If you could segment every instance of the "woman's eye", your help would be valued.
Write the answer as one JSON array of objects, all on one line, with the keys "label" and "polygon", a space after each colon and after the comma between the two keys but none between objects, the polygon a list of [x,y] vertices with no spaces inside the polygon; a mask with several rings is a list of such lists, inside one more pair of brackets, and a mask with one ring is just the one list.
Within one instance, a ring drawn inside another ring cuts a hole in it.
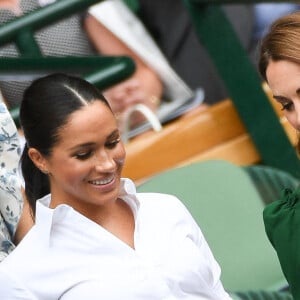
[{"label": "woman's eye", "polygon": [[288,103],[283,103],[281,104],[282,106],[281,110],[285,110],[290,111],[292,108],[293,103],[291,102],[286,102]]},{"label": "woman's eye", "polygon": [[119,138],[117,139],[116,139],[107,143],[106,142],[106,147],[110,149],[112,149],[117,146],[117,144],[122,140]]},{"label": "woman's eye", "polygon": [[92,151],[85,151],[87,152],[82,152],[75,154],[75,157],[80,160],[84,160],[89,158],[92,154]]}]

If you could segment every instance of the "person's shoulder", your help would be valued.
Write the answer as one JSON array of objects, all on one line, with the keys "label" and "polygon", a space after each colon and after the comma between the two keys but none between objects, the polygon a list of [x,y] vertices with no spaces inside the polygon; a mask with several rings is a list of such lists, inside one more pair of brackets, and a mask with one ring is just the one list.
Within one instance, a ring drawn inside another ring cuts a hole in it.
[{"label": "person's shoulder", "polygon": [[[0,264],[0,288],[1,300],[3,295],[5,297],[2,299],[16,299],[14,294],[17,289],[21,290],[20,287],[20,283],[23,280],[20,280],[21,266],[28,261],[27,258],[26,253],[20,253],[19,249],[17,246]],[[28,298],[23,298],[26,299]]]},{"label": "person's shoulder", "polygon": [[[45,261],[45,253],[41,237],[37,233],[34,226],[25,236],[16,247],[0,264],[0,296],[5,295],[4,299],[24,299],[36,299],[28,290],[28,286],[33,282],[37,273],[36,272],[42,268],[47,268]],[[16,293],[19,293],[20,296],[16,297]]]}]

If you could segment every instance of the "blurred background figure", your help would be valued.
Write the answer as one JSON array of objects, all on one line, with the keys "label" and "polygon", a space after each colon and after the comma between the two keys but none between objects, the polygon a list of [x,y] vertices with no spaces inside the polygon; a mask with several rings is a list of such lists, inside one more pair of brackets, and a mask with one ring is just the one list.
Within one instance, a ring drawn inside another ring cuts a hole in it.
[{"label": "blurred background figure", "polygon": [[[193,90],[199,88],[203,88],[205,96],[204,103],[210,105],[226,98],[228,94],[222,80],[215,69],[214,65],[205,48],[199,41],[190,18],[189,14],[181,0],[166,0],[162,1],[138,0],[138,9],[134,12],[145,28],[156,43],[171,66],[188,85]],[[249,5],[224,5],[222,8],[228,17],[246,50],[250,50],[253,26],[254,22],[253,15],[253,8]],[[97,18],[98,22],[102,22],[109,30],[114,30],[113,24],[114,19],[108,20],[113,15],[107,15],[116,7],[120,7],[121,0],[109,0],[98,4],[90,10],[91,15]],[[110,48],[106,48],[106,53],[110,52]],[[117,28],[114,33],[118,35]],[[123,27],[118,29],[122,31]],[[111,46],[107,43],[107,47]]]}]

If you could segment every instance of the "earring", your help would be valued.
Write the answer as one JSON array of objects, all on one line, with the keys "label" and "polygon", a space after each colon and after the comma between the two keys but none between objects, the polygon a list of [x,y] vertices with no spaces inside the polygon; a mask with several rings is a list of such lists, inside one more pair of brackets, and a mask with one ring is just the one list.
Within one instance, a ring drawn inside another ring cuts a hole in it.
[{"label": "earring", "polygon": [[46,175],[48,175],[50,173],[46,170],[42,170],[40,171]]}]

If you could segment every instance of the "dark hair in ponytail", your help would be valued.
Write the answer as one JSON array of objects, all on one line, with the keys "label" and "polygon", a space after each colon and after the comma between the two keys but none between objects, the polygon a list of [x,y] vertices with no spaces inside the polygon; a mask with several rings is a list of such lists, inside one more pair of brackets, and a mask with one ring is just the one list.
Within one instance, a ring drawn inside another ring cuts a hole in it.
[{"label": "dark hair in ponytail", "polygon": [[25,184],[25,193],[34,214],[35,211],[36,200],[50,193],[50,186],[48,176],[39,170],[31,160],[28,154],[28,148],[36,148],[45,158],[49,157],[53,148],[59,140],[59,131],[67,122],[71,114],[76,111],[94,101],[102,101],[108,108],[109,105],[107,101],[95,86],[80,78],[63,74],[52,74],[33,81],[31,85],[25,90],[20,109],[20,121],[24,134],[26,140],[26,144],[21,157],[21,168]]}]

